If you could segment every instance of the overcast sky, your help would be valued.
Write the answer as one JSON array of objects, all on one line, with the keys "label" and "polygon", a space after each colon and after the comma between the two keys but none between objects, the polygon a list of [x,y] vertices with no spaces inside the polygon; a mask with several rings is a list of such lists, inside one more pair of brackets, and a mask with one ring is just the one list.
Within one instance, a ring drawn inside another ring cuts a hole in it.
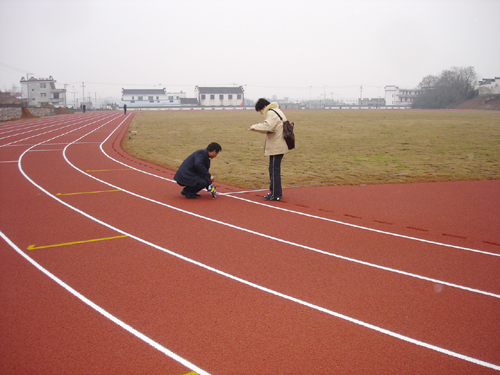
[{"label": "overcast sky", "polygon": [[175,0],[83,0],[0,0],[0,90],[8,90],[30,72],[37,78],[54,77],[58,89],[67,84],[68,101],[83,94],[81,86],[84,81],[86,95],[121,98],[121,88],[166,88],[168,92],[185,91],[188,97],[194,97],[195,86],[243,85],[248,99],[268,98],[319,99],[325,94],[332,99],[359,98],[361,91],[364,98],[383,96],[385,85],[396,85],[402,88],[415,88],[426,74],[436,75],[454,66],[460,67],[473,66],[479,79],[500,77],[500,0],[297,0],[230,0]]}]

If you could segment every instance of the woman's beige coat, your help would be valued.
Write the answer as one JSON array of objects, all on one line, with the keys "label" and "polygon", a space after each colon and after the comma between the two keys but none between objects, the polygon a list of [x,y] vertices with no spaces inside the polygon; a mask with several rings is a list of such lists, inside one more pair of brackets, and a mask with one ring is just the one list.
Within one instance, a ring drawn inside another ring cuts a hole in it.
[{"label": "woman's beige coat", "polygon": [[[265,144],[265,156],[284,154],[288,152],[289,150],[283,135],[283,121],[287,121],[286,117],[280,109],[277,103],[274,102],[265,107],[263,112],[264,118],[264,122],[252,125],[249,130],[251,130],[267,134]],[[277,114],[273,111],[270,110],[272,109],[279,113],[283,120],[282,122]]]}]

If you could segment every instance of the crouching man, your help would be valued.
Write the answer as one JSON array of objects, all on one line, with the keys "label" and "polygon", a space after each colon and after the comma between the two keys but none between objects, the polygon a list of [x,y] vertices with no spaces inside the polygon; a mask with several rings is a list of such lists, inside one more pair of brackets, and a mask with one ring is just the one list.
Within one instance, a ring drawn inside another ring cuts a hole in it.
[{"label": "crouching man", "polygon": [[214,180],[213,176],[209,172],[211,159],[215,158],[222,149],[218,143],[212,142],[204,149],[197,150],[185,159],[174,176],[174,179],[179,185],[185,187],[180,193],[189,199],[194,199],[199,196],[198,192],[212,184]]}]

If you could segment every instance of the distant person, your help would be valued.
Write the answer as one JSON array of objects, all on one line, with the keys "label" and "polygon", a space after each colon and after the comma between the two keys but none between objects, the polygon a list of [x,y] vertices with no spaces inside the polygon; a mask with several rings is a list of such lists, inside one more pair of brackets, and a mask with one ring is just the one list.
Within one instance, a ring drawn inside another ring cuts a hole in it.
[{"label": "distant person", "polygon": [[215,158],[222,150],[221,146],[218,143],[212,142],[204,149],[197,150],[185,159],[174,176],[174,179],[179,185],[184,187],[181,192],[182,195],[189,199],[195,199],[199,196],[198,192],[203,189],[208,187],[212,184],[214,180],[213,176],[209,172],[211,159]]},{"label": "distant person", "polygon": [[269,156],[269,162],[270,192],[263,199],[270,201],[280,201],[282,198],[281,173],[281,162],[283,157],[289,150],[283,135],[283,121],[287,120],[283,112],[279,109],[279,105],[275,102],[271,103],[267,100],[262,98],[257,101],[255,108],[256,111],[264,115],[264,122],[252,125],[248,130],[255,131],[266,134],[265,147],[265,156]]},{"label": "distant person", "polygon": [[83,113],[87,112],[86,111],[86,105],[83,105],[82,109],[83,107]]},{"label": "distant person", "polygon": [[127,110],[127,106],[125,103],[124,105],[124,115],[126,115]]}]

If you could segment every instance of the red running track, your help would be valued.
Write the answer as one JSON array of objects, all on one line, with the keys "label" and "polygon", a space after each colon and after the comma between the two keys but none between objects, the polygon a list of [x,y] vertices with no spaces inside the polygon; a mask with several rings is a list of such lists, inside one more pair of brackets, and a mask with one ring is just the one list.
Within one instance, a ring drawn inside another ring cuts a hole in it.
[{"label": "red running track", "polygon": [[[206,191],[198,200],[187,200],[180,195],[180,187],[172,181],[174,172],[130,157],[121,150],[120,143],[133,116],[109,112],[54,117],[0,125],[1,216],[0,229],[1,324],[0,374],[115,374],[134,373],[147,374],[487,374],[500,372],[500,181],[490,181],[368,186],[286,188],[283,202],[264,202],[262,191],[244,191],[228,186],[218,186],[219,196],[214,201]],[[232,156],[221,153],[211,166],[215,175],[218,163]]]}]

